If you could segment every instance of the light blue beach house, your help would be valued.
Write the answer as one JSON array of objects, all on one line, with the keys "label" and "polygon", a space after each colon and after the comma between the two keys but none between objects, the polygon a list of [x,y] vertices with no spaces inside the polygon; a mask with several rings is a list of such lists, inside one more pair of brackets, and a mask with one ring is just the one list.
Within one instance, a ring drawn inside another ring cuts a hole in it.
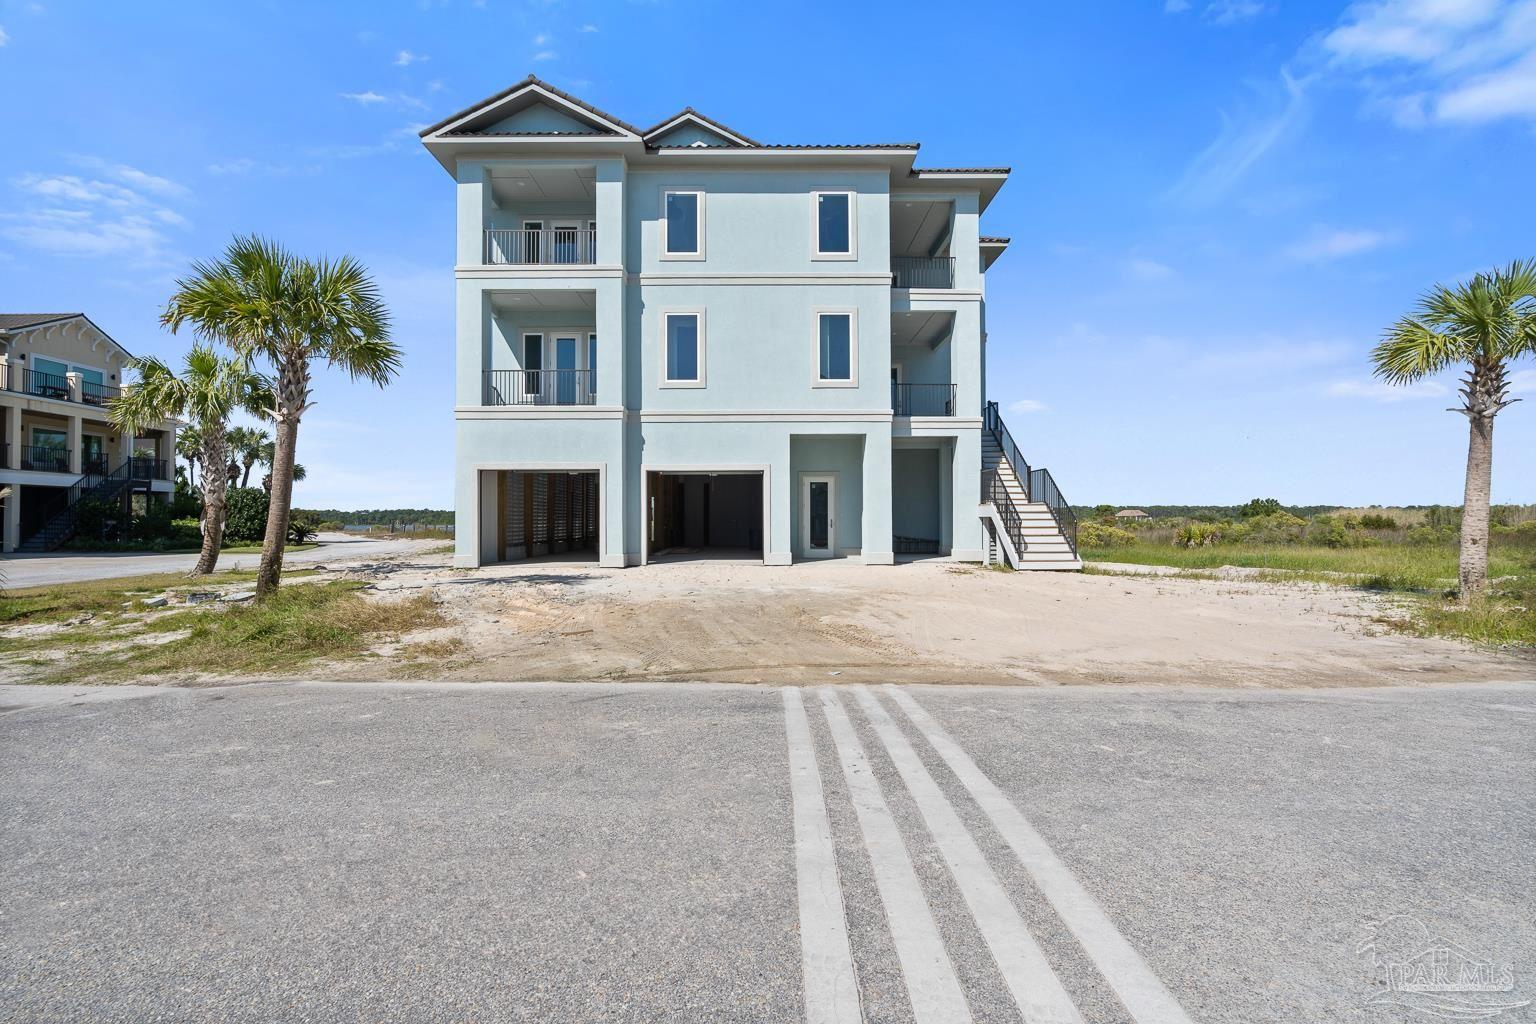
[{"label": "light blue beach house", "polygon": [[917,144],[770,145],[750,138],[689,108],[643,130],[531,77],[422,131],[424,146],[456,180],[456,565],[474,566],[546,556],[585,557],[613,567],[684,558],[739,558],[775,565],[836,556],[882,565],[911,556],[1004,562],[1019,568],[1078,569],[1071,513],[1046,470],[1028,468],[986,393],[985,273],[1008,241],[980,234],[980,217],[1008,176],[1007,168],[914,169]]}]

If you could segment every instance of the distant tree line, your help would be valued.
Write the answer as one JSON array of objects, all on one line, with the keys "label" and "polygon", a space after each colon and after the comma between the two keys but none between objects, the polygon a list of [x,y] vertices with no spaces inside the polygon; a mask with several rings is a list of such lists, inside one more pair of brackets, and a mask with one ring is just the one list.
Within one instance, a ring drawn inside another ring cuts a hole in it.
[{"label": "distant tree line", "polygon": [[347,526],[374,526],[411,525],[450,526],[454,524],[454,512],[450,510],[426,509],[387,509],[346,511],[330,509],[309,510],[319,521]]}]

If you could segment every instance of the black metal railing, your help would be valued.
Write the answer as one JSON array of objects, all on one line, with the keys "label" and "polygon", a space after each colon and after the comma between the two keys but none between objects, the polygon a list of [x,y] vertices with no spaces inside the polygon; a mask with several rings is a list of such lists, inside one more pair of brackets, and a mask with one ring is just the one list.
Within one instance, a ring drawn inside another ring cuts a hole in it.
[{"label": "black metal railing", "polygon": [[42,372],[23,367],[11,366],[8,370],[6,380],[6,389],[20,394],[68,401],[70,397],[67,376]]},{"label": "black metal railing", "polygon": [[20,449],[21,469],[29,471],[56,472],[65,473],[70,472],[70,450],[48,445],[23,445]]},{"label": "black metal railing", "polygon": [[1077,522],[1074,514],[1059,490],[1047,469],[1037,469],[1030,472],[1029,491],[1032,501],[1042,503],[1048,506],[1056,522],[1059,531],[1066,539],[1075,558],[1078,550],[1077,537]]},{"label": "black metal railing", "polygon": [[891,256],[894,288],[919,288],[950,289],[954,287],[955,262],[953,257]]},{"label": "black metal railing", "polygon": [[956,384],[892,383],[892,409],[895,416],[955,416]]},{"label": "black metal railing", "polygon": [[999,470],[983,470],[982,479],[982,500],[994,507],[1016,554],[1021,554],[1025,549],[1022,525],[1022,511],[1015,505]]},{"label": "black metal railing", "polygon": [[167,460],[135,456],[128,460],[128,473],[132,480],[167,480]]},{"label": "black metal railing", "polygon": [[994,437],[1020,484],[1026,490],[1025,501],[1034,500],[1028,491],[1031,470],[1029,464],[1023,458],[1001,418],[997,402],[987,402],[984,411],[984,426]]},{"label": "black metal railing", "polygon": [[485,404],[493,406],[567,406],[596,404],[596,370],[485,370]]},{"label": "black metal railing", "polygon": [[899,555],[939,554],[941,550],[940,540],[929,538],[917,538],[897,535],[893,537],[893,553]]},{"label": "black metal railing", "polygon": [[99,454],[82,458],[82,470],[84,474],[105,475],[109,472],[109,463],[106,454]]},{"label": "black metal railing", "polygon": [[102,474],[87,472],[80,476],[68,489],[63,498],[63,507],[46,521],[42,527],[23,540],[22,547],[27,550],[52,550],[72,537],[78,528],[81,501],[89,498],[104,501],[111,501],[119,497],[134,480],[132,469],[133,458],[125,461],[110,473]]},{"label": "black metal railing", "polygon": [[547,229],[485,229],[484,262],[491,265],[588,265],[596,263],[596,229],[559,227]]},{"label": "black metal railing", "polygon": [[118,399],[121,395],[121,389],[117,386],[82,380],[81,385],[81,402],[100,407]]}]

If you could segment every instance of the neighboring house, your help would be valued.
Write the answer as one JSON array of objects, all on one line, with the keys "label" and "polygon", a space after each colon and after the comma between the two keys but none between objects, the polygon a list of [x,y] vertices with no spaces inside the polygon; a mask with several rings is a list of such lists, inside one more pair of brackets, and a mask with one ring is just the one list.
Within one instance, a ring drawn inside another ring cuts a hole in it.
[{"label": "neighboring house", "polygon": [[13,493],[4,503],[3,551],[47,551],[73,536],[75,503],[84,496],[127,504],[134,500],[167,500],[172,492],[175,421],[166,421],[134,438],[121,433],[109,421],[108,404],[120,393],[124,368],[131,355],[82,313],[0,314],[0,484],[9,484]]},{"label": "neighboring house", "polygon": [[1139,509],[1126,509],[1115,513],[1115,518],[1119,520],[1128,521],[1137,521],[1151,519],[1150,515],[1144,511]]},{"label": "neighboring house", "polygon": [[914,169],[915,144],[766,145],[689,109],[642,130],[531,77],[422,131],[424,145],[455,179],[457,196],[456,565],[471,566],[551,554],[582,553],[609,567],[680,557],[738,557],[773,564],[841,555],[880,565],[911,554],[1042,568],[1078,568],[1070,511],[1045,470],[1030,471],[985,394],[984,274],[1008,241],[980,234],[980,217],[1009,174],[1006,168]]}]

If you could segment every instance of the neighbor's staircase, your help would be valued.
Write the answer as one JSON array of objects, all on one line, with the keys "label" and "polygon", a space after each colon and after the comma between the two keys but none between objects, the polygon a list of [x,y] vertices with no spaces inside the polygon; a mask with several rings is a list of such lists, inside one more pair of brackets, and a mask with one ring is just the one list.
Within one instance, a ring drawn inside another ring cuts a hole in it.
[{"label": "neighbor's staircase", "polygon": [[988,530],[989,561],[1004,562],[1015,569],[1078,570],[1083,567],[1077,553],[1075,517],[1047,469],[1032,469],[1020,454],[1000,416],[996,402],[987,402],[982,433],[982,519]]},{"label": "neighbor's staircase", "polygon": [[80,502],[88,498],[108,502],[116,501],[133,483],[146,481],[149,477],[141,471],[142,460],[131,457],[110,473],[86,472],[69,488],[64,507],[45,522],[41,528],[23,540],[17,547],[17,551],[38,553],[52,551],[73,537],[78,527]]}]

